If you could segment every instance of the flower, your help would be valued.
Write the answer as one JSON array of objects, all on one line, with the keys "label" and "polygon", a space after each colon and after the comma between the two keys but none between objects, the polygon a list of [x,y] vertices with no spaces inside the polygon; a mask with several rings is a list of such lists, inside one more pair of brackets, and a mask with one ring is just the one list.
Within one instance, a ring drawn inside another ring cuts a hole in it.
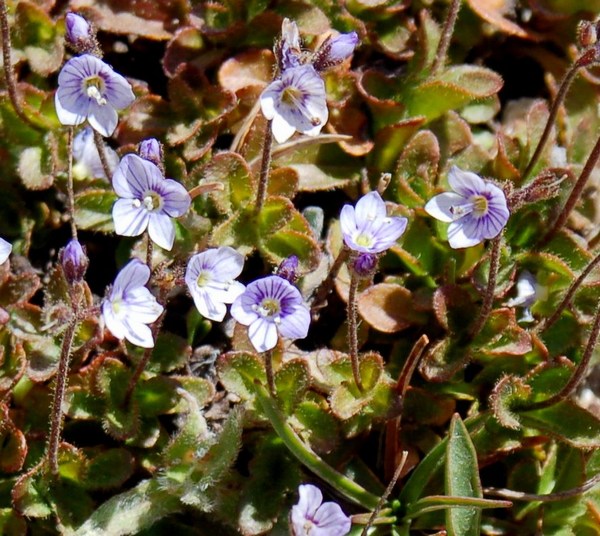
[{"label": "flower", "polygon": [[171,218],[183,215],[188,209],[191,203],[191,199],[185,188],[177,182],[171,179],[165,179],[159,168],[153,163],[134,154],[127,154],[121,161],[113,177],[113,187],[120,198],[114,204],[112,213],[116,233],[125,236],[137,236],[141,234],[148,228],[149,236],[156,244],[165,249],[171,250],[174,241],[175,231]]},{"label": "flower", "polygon": [[523,312],[519,321],[524,322],[533,322],[534,318],[531,312],[530,308],[537,300],[546,298],[548,294],[547,288],[538,284],[534,276],[529,271],[525,270],[518,277],[516,286],[517,292],[517,296],[509,300],[506,304],[509,307],[514,307],[516,306],[523,307]]},{"label": "flower", "polygon": [[255,349],[260,353],[274,348],[277,344],[278,334],[291,339],[300,339],[306,337],[310,323],[310,314],[298,289],[285,279],[275,275],[271,275],[250,283],[245,290],[232,304],[231,313],[237,322],[248,326],[248,336]]},{"label": "flower", "polygon": [[276,275],[285,279],[291,283],[294,284],[298,277],[297,270],[298,272],[299,261],[297,255],[291,255],[283,260],[280,264],[276,270]]},{"label": "flower", "polygon": [[313,65],[318,72],[340,64],[352,55],[359,40],[358,36],[356,32],[349,33],[341,34],[335,37],[327,39],[319,48],[315,53],[312,61]]},{"label": "flower", "polygon": [[[81,178],[86,177],[101,178],[110,179],[106,176],[94,139],[93,131],[91,127],[87,126],[75,136],[73,143],[73,156],[76,161],[73,172]],[[118,164],[119,158],[116,152],[105,144],[103,148],[109,169],[114,170]]]},{"label": "flower", "polygon": [[82,280],[87,270],[89,264],[89,260],[83,248],[77,239],[71,239],[62,251],[61,262],[66,279],[71,284]]},{"label": "flower", "polygon": [[65,17],[65,27],[66,31],[65,36],[68,43],[78,52],[92,52],[96,47],[95,35],[89,23],[81,16],[72,12],[68,12]]},{"label": "flower", "polygon": [[277,46],[277,56],[279,59],[279,66],[281,71],[293,67],[298,67],[301,63],[301,49],[299,31],[296,23],[286,18],[282,21],[281,39]]},{"label": "flower", "polygon": [[160,143],[157,139],[153,138],[149,138],[140,142],[138,149],[139,156],[144,159],[148,160],[153,163],[160,167],[163,163],[163,152],[162,147]]},{"label": "flower", "polygon": [[297,504],[292,507],[290,517],[293,536],[344,536],[349,533],[351,526],[351,521],[349,517],[344,514],[340,506],[334,502],[327,502],[323,503],[323,497],[321,491],[315,486],[308,484],[299,485],[299,500]]},{"label": "flower", "polygon": [[110,136],[114,131],[118,122],[117,110],[129,106],[135,98],[130,85],[124,77],[114,72],[112,68],[98,58],[90,54],[85,54],[70,59],[63,67],[58,77],[58,89],[55,95],[55,101],[56,111],[60,122],[64,125],[79,125],[87,119],[92,127],[103,136]]},{"label": "flower", "polygon": [[328,119],[328,113],[324,83],[312,65],[301,65],[283,70],[280,79],[273,81],[261,94],[260,103],[263,114],[268,120],[272,120],[272,133],[279,144],[286,141],[297,131],[310,136],[317,136]]},{"label": "flower", "polygon": [[230,304],[245,291],[244,285],[234,280],[241,273],[244,263],[244,259],[242,255],[230,247],[221,247],[216,249],[210,249],[192,256],[186,268],[185,281],[192,296],[195,304],[201,315],[211,320],[222,321],[226,313],[226,304]]},{"label": "flower", "polygon": [[454,165],[450,170],[447,181],[454,192],[445,192],[434,197],[426,204],[425,209],[432,217],[444,222],[450,222],[448,229],[448,238],[451,248],[464,248],[476,245],[486,239],[496,238],[506,224],[510,216],[505,195],[501,189],[490,182],[484,180],[473,172],[464,171]]},{"label": "flower", "polygon": [[356,207],[345,205],[342,209],[340,217],[340,223],[345,244],[354,251],[365,253],[380,253],[390,248],[405,231],[407,224],[407,219],[403,217],[387,217],[386,206],[378,192],[372,191],[365,195],[356,203]]},{"label": "flower", "polygon": [[137,259],[133,259],[118,274],[108,296],[102,303],[102,316],[107,327],[116,338],[121,339],[125,338],[133,344],[146,348],[154,347],[154,342],[151,330],[147,325],[156,321],[163,311],[163,307],[157,302],[155,298],[145,286],[150,277],[150,268]]},{"label": "flower", "polygon": [[0,239],[0,264],[3,264],[8,258],[12,250],[12,244],[1,238]]}]

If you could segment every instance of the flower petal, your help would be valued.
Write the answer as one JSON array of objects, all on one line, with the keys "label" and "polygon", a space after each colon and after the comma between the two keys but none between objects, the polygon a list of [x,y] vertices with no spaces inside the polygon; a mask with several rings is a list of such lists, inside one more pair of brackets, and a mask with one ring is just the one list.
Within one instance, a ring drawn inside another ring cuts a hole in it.
[{"label": "flower petal", "polygon": [[465,171],[453,165],[448,174],[448,181],[451,188],[466,199],[472,195],[482,195],[486,187],[485,181],[477,174],[469,171]]},{"label": "flower petal", "polygon": [[175,230],[174,225],[170,217],[165,214],[156,212],[158,213],[151,213],[149,217],[148,232],[151,239],[160,247],[169,251],[171,250],[174,242],[175,234]]},{"label": "flower petal", "polygon": [[125,330],[125,338],[131,343],[144,348],[150,348],[154,347],[154,342],[151,330],[147,325],[140,323],[132,322],[127,319],[125,319],[123,323]]},{"label": "flower petal", "polygon": [[105,324],[107,328],[116,338],[121,340],[125,338],[125,333],[126,329],[122,322],[116,317],[112,308],[112,302],[107,298],[102,304],[102,316],[104,320]]},{"label": "flower petal", "polygon": [[452,211],[452,207],[461,205],[465,203],[465,198],[458,194],[450,192],[446,192],[435,196],[427,202],[424,208],[429,215],[443,222],[449,223],[456,220],[457,216]]},{"label": "flower petal", "polygon": [[470,214],[461,218],[461,219],[451,223],[448,228],[448,238],[450,246],[455,249],[459,249],[473,246],[478,244],[484,240],[483,236],[480,234],[477,222]]},{"label": "flower petal", "polygon": [[233,303],[231,307],[230,312],[233,318],[240,324],[248,326],[260,318],[259,315],[246,304],[247,298],[245,294],[241,294]]},{"label": "flower petal", "polygon": [[160,316],[164,310],[164,307],[158,303],[156,299],[147,288],[143,286],[139,286],[126,292],[124,296],[124,301],[127,307],[128,317],[133,321],[148,324],[155,322]]},{"label": "flower petal", "polygon": [[355,207],[355,214],[356,226],[360,233],[363,231],[367,225],[379,218],[385,218],[387,214],[386,206],[384,201],[381,197],[379,193],[375,191],[371,191],[359,199]]},{"label": "flower petal", "polygon": [[367,248],[369,253],[380,253],[388,249],[395,244],[398,239],[404,232],[408,222],[407,218],[401,217],[390,217],[378,221],[379,225],[374,225],[372,230],[373,242],[371,246]]},{"label": "flower petal", "polygon": [[212,268],[219,276],[219,281],[225,281],[233,279],[239,276],[243,269],[244,263],[244,256],[234,249],[228,246],[224,247],[221,247],[216,250],[216,254]]},{"label": "flower petal", "polygon": [[292,507],[292,511],[291,513],[293,526],[297,526],[301,529],[306,521],[313,518],[314,515],[321,504],[323,499],[320,489],[313,485],[309,484],[299,485],[299,500],[297,504]]},{"label": "flower petal", "polygon": [[0,239],[0,264],[3,264],[8,258],[12,250],[12,244],[1,238]]},{"label": "flower petal", "polygon": [[324,502],[318,509],[313,518],[315,525],[310,535],[319,536],[345,536],[350,531],[351,525],[351,520],[343,512],[341,508],[337,503],[331,502]]},{"label": "flower petal", "polygon": [[113,206],[112,213],[115,231],[118,235],[125,236],[137,236],[143,233],[148,226],[150,213],[145,208],[135,205],[133,199],[118,199]]},{"label": "flower petal", "polygon": [[287,120],[284,116],[279,114],[275,114],[272,120],[272,129],[273,135],[278,143],[283,143],[287,141],[294,134],[296,130],[295,126]]},{"label": "flower petal", "polygon": [[115,109],[109,105],[99,105],[94,102],[90,102],[88,113],[88,119],[90,126],[103,136],[107,137],[111,136],[116,128],[118,121],[118,115]]},{"label": "flower petal", "polygon": [[138,259],[134,258],[126,265],[121,269],[116,278],[113,286],[113,290],[121,295],[136,288],[145,286],[150,277],[150,269]]},{"label": "flower petal", "polygon": [[281,317],[280,323],[278,327],[280,334],[285,337],[291,339],[302,339],[306,337],[310,326],[311,318],[310,312],[306,306],[303,304],[295,307],[294,311]]},{"label": "flower petal", "polygon": [[191,204],[191,198],[188,192],[183,185],[172,179],[165,179],[160,185],[157,191],[160,193],[163,200],[162,210],[171,217],[177,217],[181,216],[187,212]]},{"label": "flower petal", "polygon": [[259,318],[250,325],[248,329],[248,336],[255,349],[259,352],[264,352],[270,350],[276,346],[278,338],[277,329],[274,322],[259,317]]},{"label": "flower petal", "polygon": [[227,309],[224,303],[212,299],[210,293],[203,289],[199,289],[196,285],[196,287],[190,287],[190,291],[196,307],[202,316],[213,321],[221,322],[225,316]]}]

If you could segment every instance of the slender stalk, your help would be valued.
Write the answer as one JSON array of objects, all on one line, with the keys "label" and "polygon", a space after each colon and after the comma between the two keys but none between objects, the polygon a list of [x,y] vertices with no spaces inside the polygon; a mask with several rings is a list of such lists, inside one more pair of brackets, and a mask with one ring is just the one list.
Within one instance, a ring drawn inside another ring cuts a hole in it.
[{"label": "slender stalk", "polygon": [[358,313],[357,294],[359,279],[354,270],[350,270],[351,277],[347,307],[348,327],[348,342],[353,375],[356,385],[361,392],[364,390],[361,379],[359,366],[357,322]]},{"label": "slender stalk", "polygon": [[311,306],[311,314],[313,321],[318,320],[318,312],[323,306],[327,297],[332,289],[334,281],[342,266],[347,260],[349,258],[350,250],[344,246],[343,246],[331,267],[327,276],[325,279],[315,291]]},{"label": "slender stalk", "polygon": [[576,280],[572,283],[560,304],[557,307],[552,316],[545,321],[540,323],[535,331],[541,332],[547,329],[557,321],[562,313],[569,304],[575,293],[589,274],[600,262],[600,252],[588,265]]},{"label": "slender stalk", "polygon": [[272,352],[273,351],[269,350],[264,353],[266,374],[268,387],[270,392],[271,396],[275,397],[276,393],[272,361]]},{"label": "slender stalk", "polygon": [[62,344],[58,370],[56,376],[51,414],[51,422],[47,455],[51,472],[54,476],[58,475],[58,450],[61,437],[63,420],[62,404],[64,400],[64,395],[66,390],[69,364],[76,327],[79,318],[77,314],[73,314],[65,331]]},{"label": "slender stalk", "polygon": [[399,478],[408,456],[408,451],[403,451],[402,454],[401,459],[395,471],[393,476],[384,493],[379,500],[377,507],[373,511],[367,523],[361,532],[361,536],[366,536],[369,528],[373,525],[375,520],[381,511],[387,499],[393,490]]},{"label": "slender stalk", "polygon": [[442,33],[431,70],[432,75],[436,74],[444,65],[447,55],[448,50],[461,4],[461,0],[452,0],[449,9],[443,28]]},{"label": "slender stalk", "polygon": [[499,268],[500,250],[502,235],[502,233],[492,241],[492,247],[490,259],[490,267],[487,285],[482,306],[476,323],[469,332],[471,338],[474,338],[481,330],[485,324],[491,311],[494,297],[497,276]]},{"label": "slender stalk", "polygon": [[545,128],[526,169],[523,174],[523,180],[529,176],[537,162],[547,142],[560,107],[579,69],[587,62],[583,62],[581,56],[573,63],[565,75],[561,83],[558,91],[550,109],[549,116]]},{"label": "slender stalk", "polygon": [[214,191],[223,191],[225,186],[221,183],[204,183],[206,184],[201,184],[194,187],[188,191],[188,193],[192,199],[193,199],[202,194],[208,193]]},{"label": "slender stalk", "polygon": [[352,502],[370,510],[377,508],[379,504],[379,497],[371,493],[358,484],[336,470],[328,464],[315,453],[302,441],[288,424],[278,408],[275,401],[260,383],[255,381],[255,393],[261,407],[277,434],[292,454],[307,468]]},{"label": "slender stalk", "polygon": [[146,233],[147,242],[146,257],[146,263],[152,273],[152,264],[153,246],[153,242],[148,233]]},{"label": "slender stalk", "polygon": [[261,162],[258,188],[254,212],[257,214],[261,211],[267,196],[267,191],[272,155],[272,142],[273,138],[272,131],[272,121],[268,120],[266,125],[266,129]]},{"label": "slender stalk", "polygon": [[42,129],[31,120],[25,113],[22,107],[18,93],[17,86],[15,79],[11,57],[12,48],[6,1],[0,0],[0,29],[2,37],[2,46],[3,58],[4,76],[10,100],[14,110],[18,117],[24,122],[36,130],[41,131]]},{"label": "slender stalk", "polygon": [[573,374],[565,386],[559,392],[547,399],[533,404],[524,409],[528,410],[540,409],[548,407],[565,399],[571,395],[575,390],[579,383],[584,377],[593,354],[600,332],[600,303],[598,307],[594,320],[586,348],[582,357]]},{"label": "slender stalk", "polygon": [[69,127],[67,137],[67,181],[68,203],[68,208],[70,219],[71,235],[73,240],[77,240],[77,229],[75,221],[75,207],[74,192],[72,168],[73,158],[73,139],[74,131],[73,127]]},{"label": "slender stalk", "polygon": [[105,150],[103,138],[98,132],[94,130],[94,140],[95,144],[102,166],[104,173],[111,184],[112,184],[112,172],[108,163]]},{"label": "slender stalk", "polygon": [[564,224],[575,206],[579,200],[584,188],[600,158],[600,137],[599,137],[589,157],[564,206],[555,222],[542,240],[542,245],[547,244],[554,235]]}]

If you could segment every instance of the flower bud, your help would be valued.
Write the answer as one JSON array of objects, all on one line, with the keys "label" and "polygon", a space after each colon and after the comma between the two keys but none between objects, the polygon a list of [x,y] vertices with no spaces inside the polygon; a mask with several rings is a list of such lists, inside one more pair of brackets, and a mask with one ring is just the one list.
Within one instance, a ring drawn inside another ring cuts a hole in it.
[{"label": "flower bud", "polygon": [[89,260],[84,250],[77,239],[72,239],[62,251],[61,262],[66,279],[71,285],[82,280],[89,265]]},{"label": "flower bud", "polygon": [[328,38],[317,51],[313,60],[313,65],[316,70],[320,71],[339,64],[351,56],[359,40],[356,32],[349,32],[351,33],[341,34],[334,38]]},{"label": "flower bud", "polygon": [[357,255],[352,264],[353,271],[360,277],[365,278],[369,277],[373,274],[375,270],[377,265],[378,257],[376,254],[368,253],[361,253]]},{"label": "flower bud", "polygon": [[597,40],[597,30],[596,25],[587,20],[583,20],[578,23],[577,29],[577,39],[579,46],[583,49],[587,48],[596,44]]},{"label": "flower bud", "polygon": [[65,17],[66,33],[65,37],[68,43],[73,49],[80,53],[91,52],[96,49],[95,35],[89,23],[81,16],[70,11]]},{"label": "flower bud", "polygon": [[163,164],[163,152],[162,147],[160,143],[157,139],[153,138],[149,138],[139,143],[138,150],[139,156],[155,164],[160,168]]},{"label": "flower bud", "polygon": [[282,261],[276,271],[276,275],[285,279],[291,283],[294,284],[297,278],[298,258],[295,254]]}]

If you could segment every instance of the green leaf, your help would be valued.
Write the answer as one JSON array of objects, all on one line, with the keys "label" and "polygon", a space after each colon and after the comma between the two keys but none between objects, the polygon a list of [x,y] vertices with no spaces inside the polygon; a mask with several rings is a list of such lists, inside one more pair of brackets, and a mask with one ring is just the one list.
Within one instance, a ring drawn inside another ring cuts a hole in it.
[{"label": "green leaf", "polygon": [[101,189],[86,189],[85,191],[77,195],[75,201],[75,221],[79,229],[90,230],[105,232],[114,232],[114,226],[112,216],[112,207],[117,198],[114,192]]},{"label": "green leaf", "polygon": [[280,402],[282,411],[288,415],[292,414],[297,404],[304,396],[310,384],[311,380],[307,363],[302,359],[295,359],[285,362],[277,372],[274,378],[278,402]]},{"label": "green leaf", "polygon": [[135,464],[134,458],[130,452],[121,448],[116,448],[108,450],[97,455],[89,461],[83,483],[87,489],[97,490],[117,488],[130,478],[133,473]]},{"label": "green leaf", "polygon": [[168,377],[160,376],[156,376],[144,381],[139,381],[134,392],[134,397],[138,404],[140,413],[143,417],[155,416],[172,413],[176,405],[179,401],[176,391],[177,387],[177,382]]},{"label": "green leaf", "polygon": [[[458,414],[455,414],[451,422],[446,450],[445,477],[445,487],[446,495],[482,499],[483,495],[479,474],[476,452],[466,427]],[[446,521],[449,536],[480,536],[481,508],[455,507],[447,509],[446,516]]]},{"label": "green leaf", "polygon": [[108,534],[112,536],[124,536],[136,534],[143,529],[150,526],[157,521],[170,514],[180,511],[183,507],[179,500],[168,491],[164,490],[156,480],[152,479],[143,481],[133,488],[110,499],[101,506],[75,531],[74,536],[104,536]]},{"label": "green leaf", "polygon": [[520,412],[519,415],[522,425],[537,429],[580,449],[591,449],[600,447],[600,421],[592,414],[570,401],[562,401],[547,408]]},{"label": "green leaf", "polygon": [[251,401],[254,397],[254,382],[257,380],[264,384],[266,383],[266,376],[264,364],[257,355],[245,352],[230,352],[221,356],[217,363],[217,369],[220,381],[227,390],[234,393],[243,399]]}]

